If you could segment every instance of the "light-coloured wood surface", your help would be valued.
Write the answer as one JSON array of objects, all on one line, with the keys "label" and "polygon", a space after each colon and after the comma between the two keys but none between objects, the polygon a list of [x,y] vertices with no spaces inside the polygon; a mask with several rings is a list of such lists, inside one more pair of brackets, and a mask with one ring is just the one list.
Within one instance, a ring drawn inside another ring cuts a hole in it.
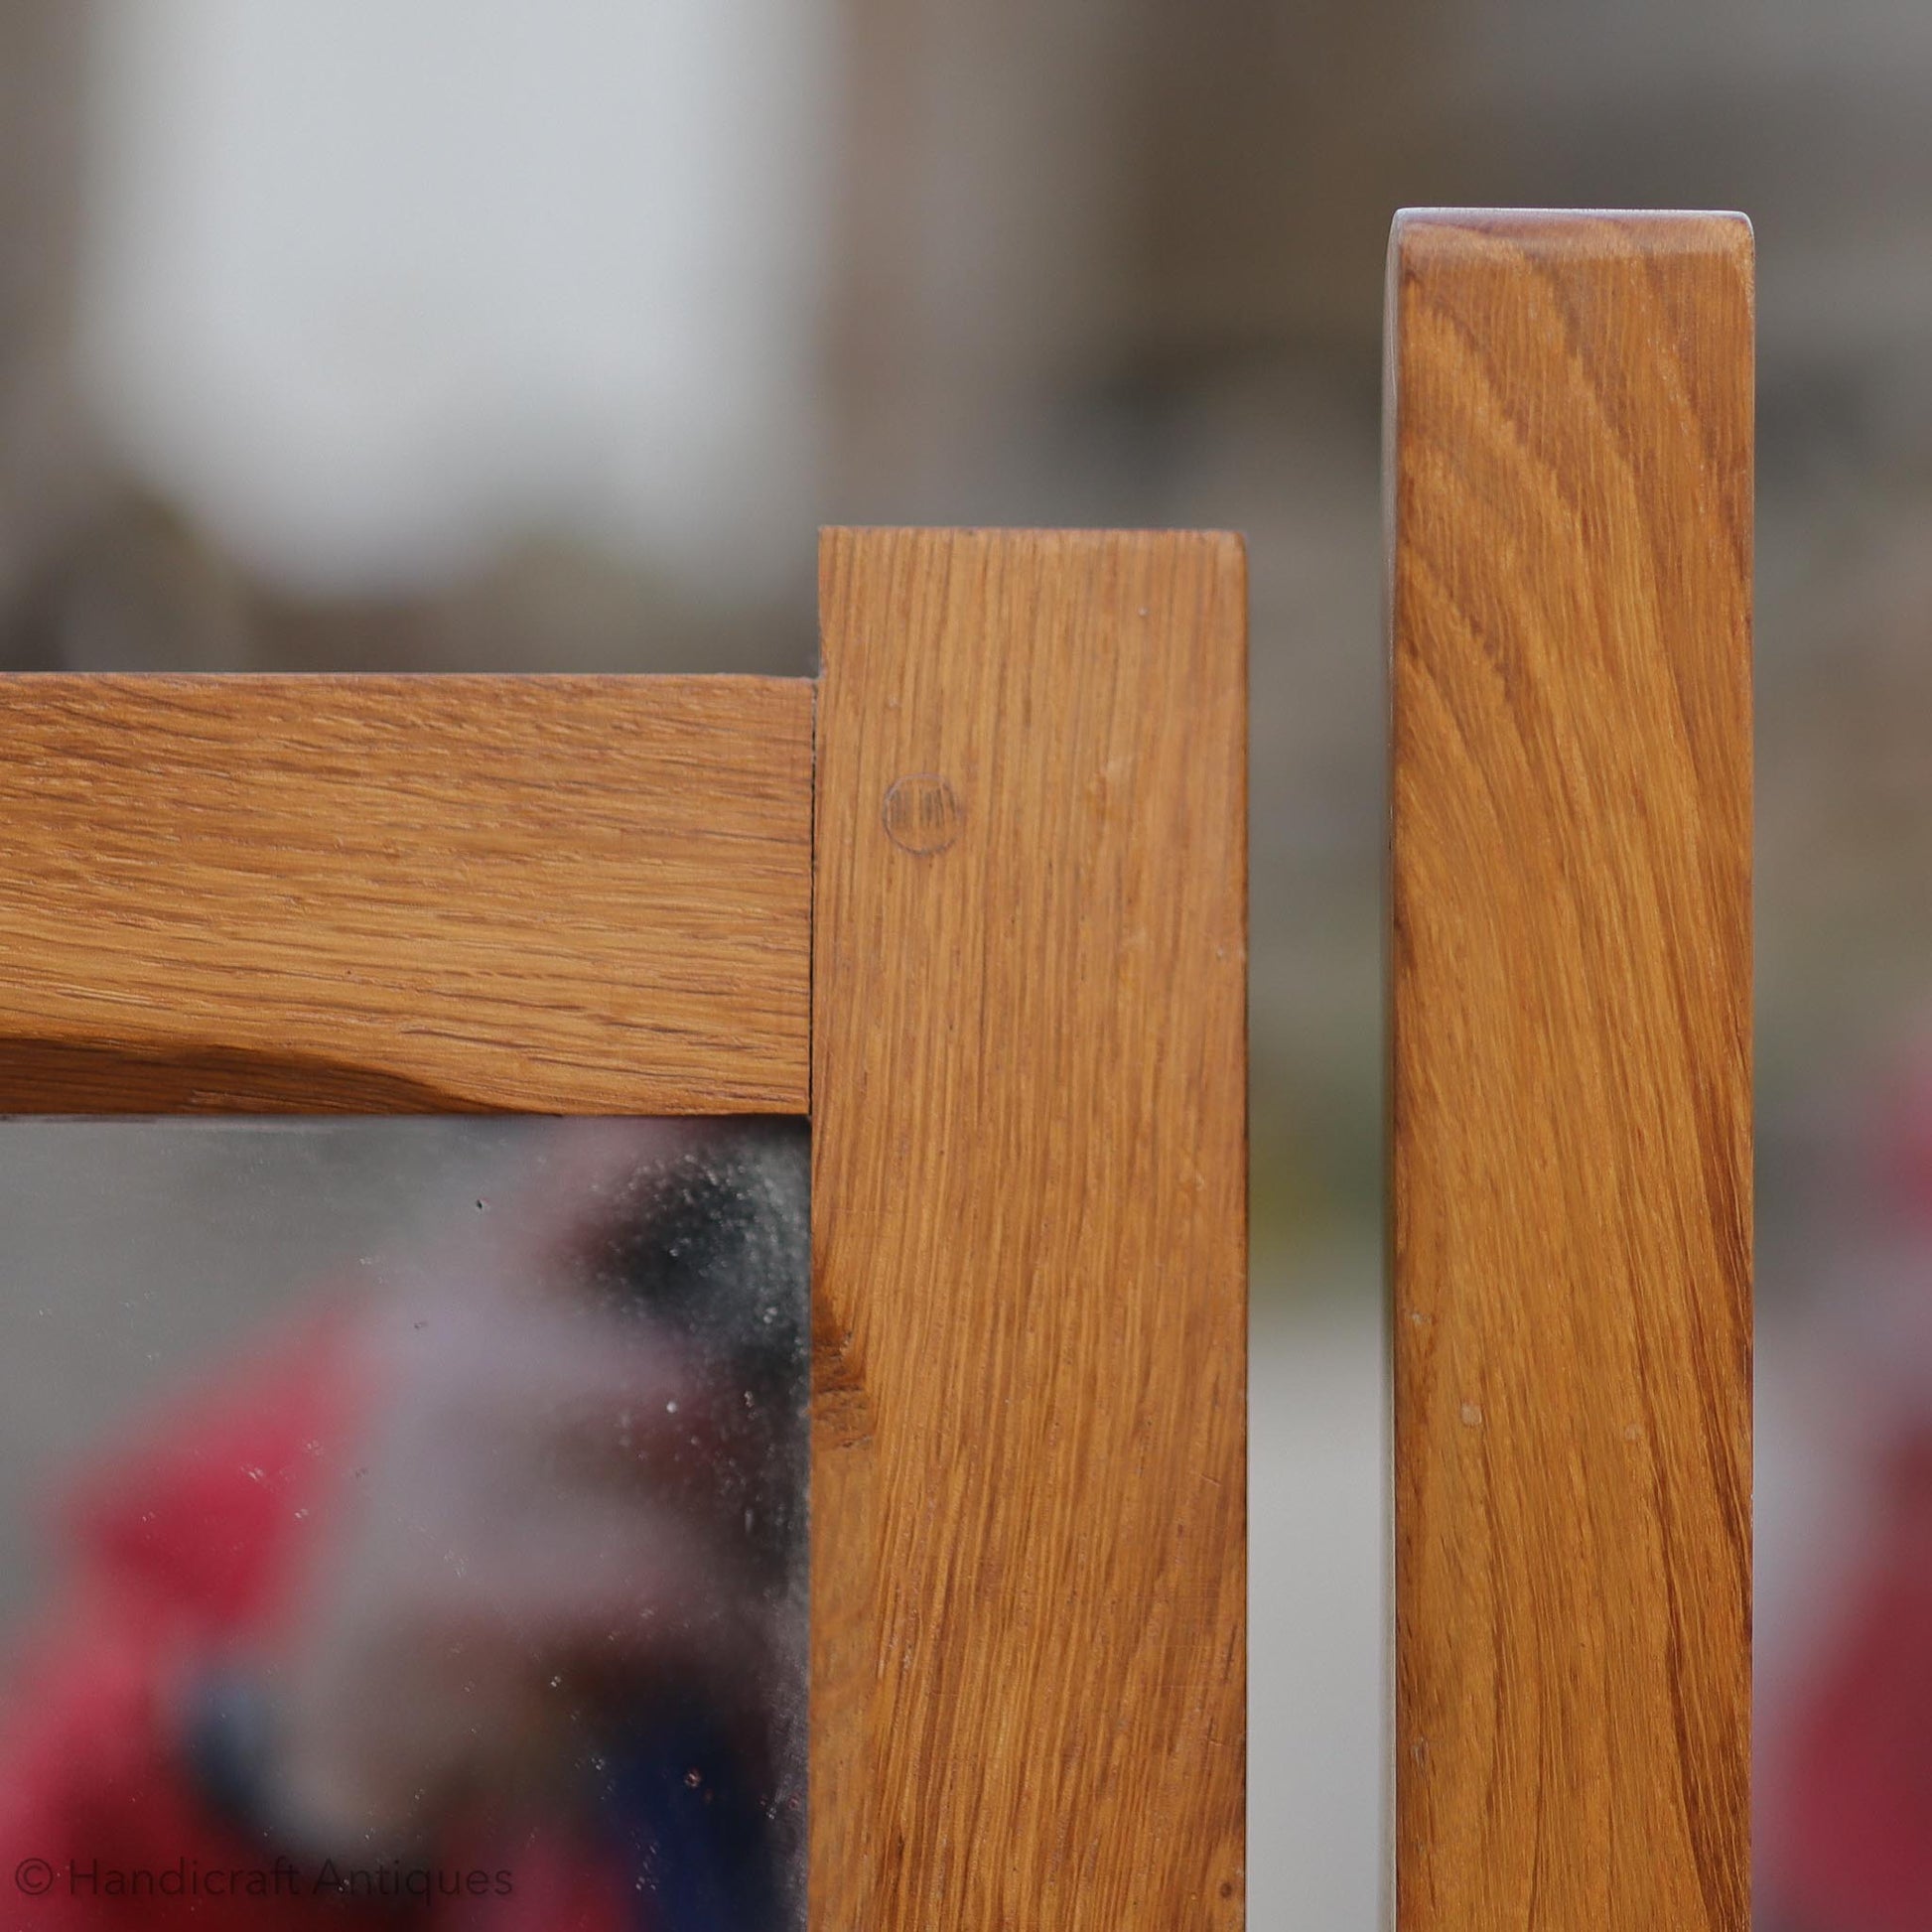
[{"label": "light-coloured wood surface", "polygon": [[1752,276],[1749,226],[1734,216],[1440,213],[1399,219],[1391,254],[1393,597],[1393,1327],[1396,1365],[1397,1899],[1403,1932],[1742,1932],[1748,1921],[1750,1406],[1750,678]]},{"label": "light-coloured wood surface", "polygon": [[1245,1233],[1244,565],[1237,541],[1217,536],[836,531],[824,543],[815,939],[812,1925],[828,1932],[1233,1927],[1243,1910]]},{"label": "light-coloured wood surface", "polygon": [[811,684],[739,678],[128,678],[45,676],[0,679],[0,1111],[276,1111],[802,1112],[808,1095]]}]

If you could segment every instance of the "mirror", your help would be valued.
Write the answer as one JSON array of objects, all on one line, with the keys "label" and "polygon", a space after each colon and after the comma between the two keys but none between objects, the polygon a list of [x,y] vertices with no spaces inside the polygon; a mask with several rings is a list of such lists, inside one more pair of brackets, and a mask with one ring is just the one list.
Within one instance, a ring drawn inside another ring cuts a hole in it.
[{"label": "mirror", "polygon": [[0,1821],[17,1890],[60,1899],[76,1925],[140,1896],[210,1914],[334,1895],[384,1908],[428,1901],[443,1923],[748,1929],[803,1925],[809,1160],[802,1121],[318,1120],[0,1121]]}]

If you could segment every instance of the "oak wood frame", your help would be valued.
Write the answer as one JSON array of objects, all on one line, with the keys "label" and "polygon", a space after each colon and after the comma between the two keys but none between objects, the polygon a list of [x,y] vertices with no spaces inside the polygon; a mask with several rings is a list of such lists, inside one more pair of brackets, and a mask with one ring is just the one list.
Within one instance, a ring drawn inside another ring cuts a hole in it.
[{"label": "oak wood frame", "polygon": [[1748,1921],[1751,1450],[1751,842],[1752,240],[1738,215],[1435,210],[1400,217],[1391,245],[1389,401],[1393,659],[1391,1264],[1395,1365],[1396,1907],[1402,1931],[1742,1932]]},{"label": "oak wood frame", "polygon": [[0,681],[0,1113],[333,1112],[810,1113],[814,1123],[814,1351],[810,1919],[812,1929],[1235,1926],[1243,1914],[1245,1486],[1245,576],[1235,539],[1184,535],[834,531],[824,545],[822,679],[14,677]]}]

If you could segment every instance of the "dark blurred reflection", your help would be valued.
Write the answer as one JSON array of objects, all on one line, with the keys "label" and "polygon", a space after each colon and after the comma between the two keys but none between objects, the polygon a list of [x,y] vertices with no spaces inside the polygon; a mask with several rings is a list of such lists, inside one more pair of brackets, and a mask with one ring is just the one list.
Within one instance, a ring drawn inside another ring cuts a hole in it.
[{"label": "dark blurred reflection", "polygon": [[273,1926],[343,1918],[494,1927],[767,1928],[802,1923],[807,1152],[802,1123],[77,1123],[10,1122],[0,1127],[10,1451],[35,1534],[6,1524],[17,1600],[0,1727],[0,1861],[32,1926]]}]

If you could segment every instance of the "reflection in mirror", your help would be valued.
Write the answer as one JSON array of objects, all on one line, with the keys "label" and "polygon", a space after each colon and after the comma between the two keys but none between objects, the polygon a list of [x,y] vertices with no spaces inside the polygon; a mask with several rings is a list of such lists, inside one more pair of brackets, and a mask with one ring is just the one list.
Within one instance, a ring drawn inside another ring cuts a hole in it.
[{"label": "reflection in mirror", "polygon": [[802,1122],[0,1121],[0,1854],[47,1924],[242,1926],[395,1922],[426,1904],[438,1926],[785,1929],[803,1924],[808,1174]]}]

